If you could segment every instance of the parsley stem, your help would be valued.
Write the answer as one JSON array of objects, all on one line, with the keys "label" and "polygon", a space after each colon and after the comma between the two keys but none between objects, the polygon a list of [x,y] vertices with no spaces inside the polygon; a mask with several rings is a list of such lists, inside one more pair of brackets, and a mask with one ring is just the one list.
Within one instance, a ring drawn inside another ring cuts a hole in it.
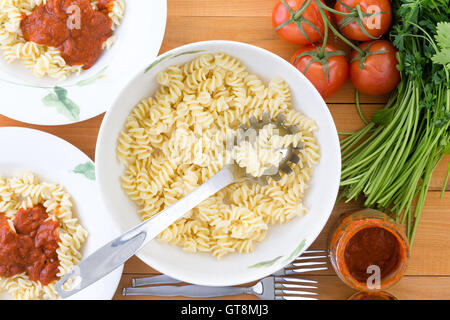
[{"label": "parsley stem", "polygon": [[361,109],[360,104],[359,95],[359,91],[357,90],[355,90],[355,102],[358,113],[362,121],[367,125],[369,123],[364,116]]},{"label": "parsley stem", "polygon": [[440,195],[440,199],[442,199],[444,196],[446,190],[446,186],[447,186],[450,174],[450,160],[448,163],[448,168],[446,176],[444,180],[443,187]]}]

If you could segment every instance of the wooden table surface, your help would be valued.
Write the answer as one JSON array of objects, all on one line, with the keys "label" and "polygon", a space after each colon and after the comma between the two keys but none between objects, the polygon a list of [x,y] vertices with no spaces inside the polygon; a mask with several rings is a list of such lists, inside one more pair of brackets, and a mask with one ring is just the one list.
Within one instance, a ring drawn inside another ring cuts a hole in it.
[{"label": "wooden table surface", "polygon": [[[168,0],[168,16],[166,32],[160,53],[188,43],[205,40],[233,40],[249,43],[269,50],[288,60],[298,47],[282,41],[272,29],[271,14],[275,0]],[[439,197],[450,157],[448,155],[439,165],[435,172],[413,248],[406,276],[389,291],[400,299],[450,299],[450,190],[448,186],[443,199]],[[86,121],[68,126],[35,126],[22,123],[0,116],[0,126],[20,126],[38,129],[59,136],[78,147],[93,159],[97,136],[103,115]],[[339,131],[349,131],[361,128],[363,124],[358,117],[354,104],[354,90],[348,82],[342,90],[327,101]],[[347,299],[354,291],[341,282],[330,266],[328,271],[304,274],[304,278],[317,280],[319,285],[319,299]],[[120,293],[123,287],[130,286],[132,278],[159,274],[136,257],[132,257],[125,265],[122,278],[114,299],[157,299],[153,297],[122,297]],[[337,204],[326,227],[311,248],[318,249],[326,249],[326,238],[331,225],[340,214],[346,211],[360,207],[359,203],[352,202],[347,204]],[[387,97],[374,97],[361,95],[363,113],[368,117],[382,106]],[[257,299],[253,296],[238,296],[231,299]]]}]

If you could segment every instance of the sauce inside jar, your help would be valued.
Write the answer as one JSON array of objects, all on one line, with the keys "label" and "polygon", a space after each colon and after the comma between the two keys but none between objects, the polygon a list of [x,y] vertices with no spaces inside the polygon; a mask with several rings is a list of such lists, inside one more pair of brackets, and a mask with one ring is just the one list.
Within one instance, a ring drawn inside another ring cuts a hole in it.
[{"label": "sauce inside jar", "polygon": [[339,217],[328,239],[328,246],[330,261],[336,273],[342,281],[354,289],[363,292],[372,292],[386,289],[398,282],[405,273],[409,257],[409,246],[407,238],[401,226],[384,213],[373,209],[363,209],[345,213]]},{"label": "sauce inside jar", "polygon": [[382,279],[391,274],[399,266],[399,244],[395,236],[390,232],[383,228],[377,227],[372,227],[363,229],[355,234],[348,242],[345,251],[345,261],[351,275],[359,282],[366,282],[371,275],[367,271],[370,266],[379,266]]}]

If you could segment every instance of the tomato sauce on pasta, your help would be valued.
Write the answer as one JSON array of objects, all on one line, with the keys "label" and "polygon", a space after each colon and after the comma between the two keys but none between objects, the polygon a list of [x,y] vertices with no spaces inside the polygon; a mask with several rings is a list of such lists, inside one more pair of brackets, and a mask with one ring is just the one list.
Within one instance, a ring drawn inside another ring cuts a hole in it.
[{"label": "tomato sauce on pasta", "polygon": [[28,209],[20,209],[13,220],[14,232],[5,216],[0,216],[0,276],[5,277],[11,277],[17,274],[26,273],[31,280],[41,282],[44,286],[58,279],[59,265],[58,255],[56,251],[60,240],[58,234],[59,222],[53,220],[49,220],[45,209],[41,204]]},{"label": "tomato sauce on pasta", "polygon": [[103,43],[112,36],[112,21],[108,16],[109,9],[114,5],[113,0],[100,0],[98,3],[98,11],[93,8],[89,0],[49,0],[44,4],[39,5],[29,16],[24,16],[21,22],[21,29],[25,40],[34,42],[38,44],[57,48],[68,65],[82,65],[84,70],[92,67],[101,55]]}]

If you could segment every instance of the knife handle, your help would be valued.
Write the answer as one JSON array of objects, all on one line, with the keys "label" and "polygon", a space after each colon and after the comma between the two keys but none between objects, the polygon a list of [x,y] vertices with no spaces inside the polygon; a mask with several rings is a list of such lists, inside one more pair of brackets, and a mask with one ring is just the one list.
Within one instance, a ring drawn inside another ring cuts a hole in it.
[{"label": "knife handle", "polygon": [[158,275],[154,276],[141,278],[138,278],[132,279],[132,287],[138,287],[155,284],[164,284],[181,283],[182,281],[176,279],[168,276],[166,275]]},{"label": "knife handle", "polygon": [[129,288],[124,288],[122,292],[123,296],[138,295],[147,295],[171,297],[176,296],[181,296],[193,298],[207,298],[214,297],[229,296],[243,294],[253,294],[252,289],[247,287],[215,287],[195,285],[187,285],[183,286],[157,286],[151,287]]}]

